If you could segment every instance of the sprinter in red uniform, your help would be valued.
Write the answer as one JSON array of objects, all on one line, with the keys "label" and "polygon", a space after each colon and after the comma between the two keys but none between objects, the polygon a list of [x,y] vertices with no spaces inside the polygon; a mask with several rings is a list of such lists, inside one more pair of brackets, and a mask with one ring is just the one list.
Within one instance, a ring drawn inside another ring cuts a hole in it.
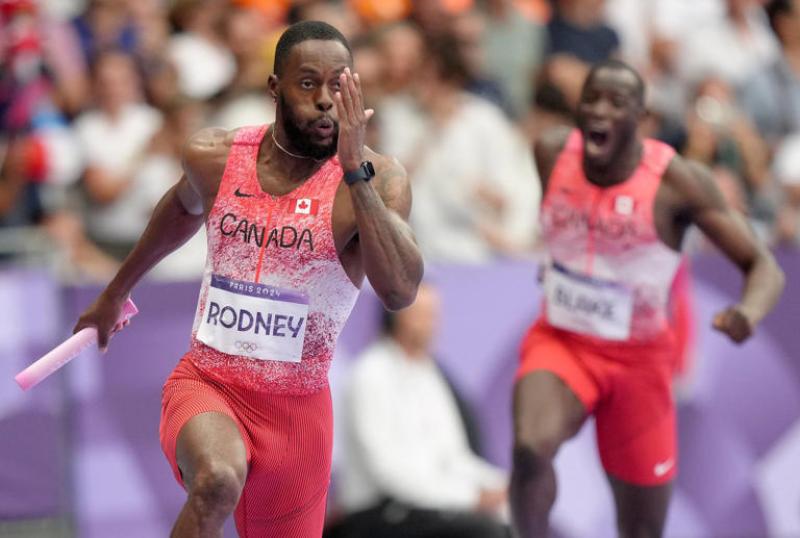
[{"label": "sprinter in red uniform", "polygon": [[544,271],[544,305],[542,314],[523,342],[514,396],[515,439],[511,497],[514,523],[522,538],[546,537],[549,512],[555,499],[556,485],[552,461],[560,445],[578,431],[588,415],[595,415],[600,455],[615,496],[620,537],[660,537],[669,503],[670,485],[677,468],[674,403],[670,392],[676,357],[676,347],[668,313],[670,290],[681,260],[680,249],[686,229],[694,223],[744,272],[745,284],[741,300],[715,317],[713,326],[738,343],[744,341],[774,305],[782,290],[784,277],[770,253],[758,243],[744,221],[726,205],[708,170],[677,156],[671,148],[655,140],[642,140],[637,131],[644,104],[644,86],[639,74],[622,62],[610,61],[596,66],[587,78],[579,104],[576,130],[548,132],[534,150],[545,194],[541,214],[541,228],[548,259]]},{"label": "sprinter in red uniform", "polygon": [[365,274],[387,309],[399,309],[413,302],[422,274],[422,260],[406,221],[412,200],[406,174],[397,161],[374,153],[363,145],[366,125],[373,111],[364,108],[358,74],[352,74],[352,58],[348,42],[336,29],[322,22],[304,22],[291,26],[279,39],[269,89],[277,104],[276,122],[270,126],[248,127],[231,132],[215,129],[202,131],[188,140],[183,159],[185,176],[162,198],[141,240],[106,289],[80,319],[75,330],[92,325],[98,327],[100,346],[106,346],[125,298],[146,271],[189,238],[205,222],[208,239],[208,256],[189,349],[164,385],[160,434],[162,447],[188,497],[172,531],[174,537],[220,537],[224,520],[233,513],[241,537],[313,538],[321,536],[331,464],[332,420],[327,375],[337,338],[352,308]]}]

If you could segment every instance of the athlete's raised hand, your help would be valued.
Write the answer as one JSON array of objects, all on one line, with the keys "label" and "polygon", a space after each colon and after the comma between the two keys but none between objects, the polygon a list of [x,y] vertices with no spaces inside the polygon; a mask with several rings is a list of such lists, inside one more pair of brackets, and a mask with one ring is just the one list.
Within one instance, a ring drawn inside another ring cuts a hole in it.
[{"label": "athlete's raised hand", "polygon": [[717,314],[714,318],[713,323],[713,327],[717,330],[728,335],[731,339],[738,344],[743,342],[751,336],[753,332],[753,324],[744,312],[736,306],[732,306]]},{"label": "athlete's raised hand", "polygon": [[339,77],[339,90],[334,96],[334,100],[337,110],[339,123],[338,146],[338,157],[344,171],[352,171],[358,168],[363,160],[364,144],[367,122],[373,114],[375,110],[364,108],[361,84],[357,73],[352,73],[348,67]]}]

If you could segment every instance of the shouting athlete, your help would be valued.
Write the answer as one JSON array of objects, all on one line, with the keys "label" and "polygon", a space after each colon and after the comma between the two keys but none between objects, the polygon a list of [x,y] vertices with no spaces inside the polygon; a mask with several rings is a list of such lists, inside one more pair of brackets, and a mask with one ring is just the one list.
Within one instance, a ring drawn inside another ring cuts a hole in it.
[{"label": "shouting athlete", "polygon": [[669,146],[640,136],[637,126],[644,109],[644,84],[637,72],[623,63],[611,60],[593,68],[584,86],[577,112],[577,130],[548,132],[534,148],[545,195],[541,215],[542,234],[548,258],[544,273],[544,312],[524,339],[514,395],[514,447],[511,492],[514,524],[523,538],[546,537],[549,513],[557,491],[552,460],[562,443],[577,433],[588,415],[595,415],[599,452],[614,493],[620,537],[660,537],[669,503],[670,485],[677,469],[675,411],[670,388],[676,350],[667,314],[670,288],[681,259],[680,248],[688,226],[697,225],[745,275],[742,299],[716,316],[712,325],[738,343],[743,342],[775,304],[783,288],[784,276],[767,249],[758,243],[742,217],[728,207],[708,170],[677,155]]},{"label": "shouting athlete", "polygon": [[320,22],[301,22],[285,30],[278,43],[268,89],[277,104],[276,121],[272,126],[248,127],[229,132],[210,128],[191,137],[183,151],[184,175],[159,203],[141,239],[114,279],[80,319],[75,330],[96,325],[101,348],[106,346],[127,295],[147,270],[187,240],[205,222],[208,238],[208,257],[188,353],[182,358],[164,386],[160,430],[161,445],[188,497],[173,528],[172,537],[220,537],[224,520],[233,512],[240,537],[308,538],[321,535],[331,466],[332,416],[327,376],[337,338],[349,315],[365,275],[388,310],[402,308],[413,302],[423,271],[422,260],[407,222],[412,197],[405,172],[396,160],[381,156],[364,146],[365,129],[373,110],[364,108],[359,78],[352,70],[352,55],[346,39],[333,26]]}]

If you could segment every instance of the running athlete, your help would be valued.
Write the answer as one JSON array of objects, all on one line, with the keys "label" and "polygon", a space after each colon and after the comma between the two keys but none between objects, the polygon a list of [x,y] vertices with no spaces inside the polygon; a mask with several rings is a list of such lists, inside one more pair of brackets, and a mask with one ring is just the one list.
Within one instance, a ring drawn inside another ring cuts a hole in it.
[{"label": "running athlete", "polygon": [[548,257],[544,278],[544,312],[524,339],[514,395],[514,445],[511,496],[514,523],[522,538],[547,536],[549,513],[557,491],[552,461],[561,444],[575,434],[589,415],[595,416],[599,452],[614,493],[620,537],[653,537],[661,535],[677,465],[675,415],[670,383],[676,356],[667,313],[670,288],[681,259],[680,247],[688,226],[696,224],[742,272],[746,280],[740,302],[715,316],[713,327],[741,344],[775,304],[783,288],[784,276],[769,252],[758,243],[742,218],[726,205],[708,170],[675,154],[667,145],[639,136],[638,125],[644,106],[644,85],[638,73],[624,63],[610,60],[593,68],[584,86],[577,112],[577,130],[548,132],[534,150],[545,194],[541,215],[542,234]]},{"label": "running athlete", "polygon": [[188,498],[174,525],[172,537],[220,537],[224,520],[232,513],[241,537],[321,537],[331,464],[332,420],[327,375],[336,340],[352,308],[365,275],[388,310],[402,309],[413,301],[424,267],[407,221],[412,197],[405,172],[397,162],[364,147],[365,127],[373,111],[364,107],[358,74],[352,73],[352,55],[346,39],[332,26],[319,22],[302,22],[288,28],[278,41],[269,90],[278,106],[273,126],[248,127],[229,132],[217,129],[203,130],[189,139],[183,157],[184,175],[160,202],[144,234],[111,283],[79,320],[76,327],[97,326],[100,347],[106,347],[125,298],[147,270],[185,241],[205,222],[209,251],[188,353],[182,358],[164,386],[160,430],[161,445]]}]

